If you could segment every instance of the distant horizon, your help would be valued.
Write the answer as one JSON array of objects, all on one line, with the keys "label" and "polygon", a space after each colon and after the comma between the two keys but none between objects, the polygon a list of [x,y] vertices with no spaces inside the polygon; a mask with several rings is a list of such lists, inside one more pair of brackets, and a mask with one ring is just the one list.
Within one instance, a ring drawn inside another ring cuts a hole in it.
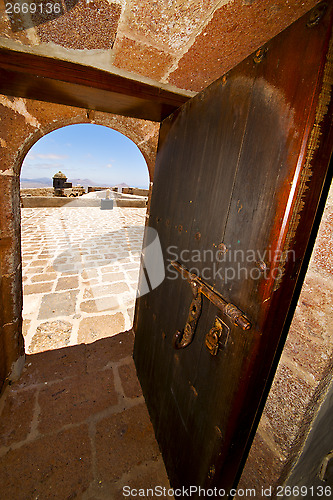
[{"label": "distant horizon", "polygon": [[[85,185],[95,187],[93,186],[100,187],[98,186],[105,187],[110,187],[123,186],[136,188],[141,189],[148,189],[148,187],[133,185],[127,184],[129,183],[121,182],[116,184],[102,183],[97,183],[89,179],[75,179],[67,178],[67,182],[74,182],[76,183],[72,185],[75,186],[85,184]],[[38,178],[39,177],[33,178],[27,178],[20,176],[20,184],[29,183],[35,183],[35,186],[29,186],[32,188],[37,187],[35,188],[42,187],[53,187],[53,179],[48,177]],[[46,186],[45,184],[47,183],[42,181],[48,181]],[[77,182],[75,181],[83,181],[81,182]]]},{"label": "distant horizon", "polygon": [[53,131],[39,139],[28,152],[23,162],[21,173],[22,183],[26,178],[29,182],[37,181],[41,179],[49,179],[52,186],[52,178],[60,169],[67,177],[68,181],[79,179],[91,181],[94,186],[115,186],[123,183],[133,187],[148,189],[149,185],[149,176],[147,164],[139,148],[128,138],[122,134],[105,126],[89,124],[77,124],[67,126]]}]

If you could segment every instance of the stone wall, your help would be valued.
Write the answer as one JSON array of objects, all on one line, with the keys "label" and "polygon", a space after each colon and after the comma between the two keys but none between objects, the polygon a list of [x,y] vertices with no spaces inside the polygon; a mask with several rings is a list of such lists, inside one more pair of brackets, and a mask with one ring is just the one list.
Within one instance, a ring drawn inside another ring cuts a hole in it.
[{"label": "stone wall", "polygon": [[222,75],[317,4],[319,0],[189,0],[185,1],[151,0],[67,0],[62,3],[61,13],[57,15],[5,15],[4,4],[0,4],[0,44],[17,47],[20,51],[24,46],[36,52],[54,57],[59,57],[113,71],[125,71],[166,84],[171,84],[183,89],[199,91]]},{"label": "stone wall", "polygon": [[52,131],[68,125],[82,123],[92,123],[109,127],[120,132],[125,135],[137,145],[146,160],[150,176],[152,178],[154,166],[158,136],[159,124],[143,120],[113,115],[108,113],[88,111],[84,109],[19,98],[0,96],[0,141],[2,156],[1,170],[14,168],[15,174],[19,173],[23,159],[34,143],[43,136]]},{"label": "stone wall", "polygon": [[10,97],[0,96],[0,138],[1,154],[0,177],[0,255],[1,259],[0,276],[1,325],[0,344],[0,388],[6,377],[13,381],[18,375],[23,362],[24,348],[21,332],[22,314],[22,295],[20,239],[20,193],[19,178],[21,166],[25,156],[34,143],[40,138],[51,131],[64,126],[77,123],[93,123],[110,127],[124,134],[136,143],[146,160],[151,179],[153,174],[157,143],[159,124],[151,122],[116,116],[100,112],[88,112],[84,109]]},{"label": "stone wall", "polygon": [[130,188],[123,188],[122,191],[125,194],[130,194],[136,196],[148,196],[149,192],[149,190],[148,189],[144,189],[136,188],[128,187]]},{"label": "stone wall", "polygon": [[0,172],[0,189],[1,195],[0,218],[0,315],[0,388],[8,375],[11,380],[16,380],[19,376],[24,363],[24,351],[23,338],[21,333],[22,325],[22,277],[20,242],[20,216],[19,193],[19,180],[11,168]]},{"label": "stone wall", "polygon": [[316,416],[323,402],[328,387],[333,379],[333,246],[332,232],[333,218],[333,184],[332,184],[309,266],[283,352],[265,407],[240,483],[239,488],[256,488],[258,498],[268,498],[258,495],[262,487],[266,488],[284,484],[288,479],[304,446]]},{"label": "stone wall", "polygon": [[46,188],[26,188],[20,189],[20,193],[21,197],[36,197],[34,196],[43,197],[49,197],[54,196],[54,189],[53,187],[50,187]]},{"label": "stone wall", "polygon": [[[31,208],[54,207],[52,208],[67,206],[72,208],[79,207],[101,207],[101,199],[90,199],[78,197],[73,198],[67,197],[26,197],[21,199],[21,204],[22,208]],[[148,202],[144,199],[133,198],[135,199],[123,198],[115,199],[114,206],[121,207],[146,208]]]}]

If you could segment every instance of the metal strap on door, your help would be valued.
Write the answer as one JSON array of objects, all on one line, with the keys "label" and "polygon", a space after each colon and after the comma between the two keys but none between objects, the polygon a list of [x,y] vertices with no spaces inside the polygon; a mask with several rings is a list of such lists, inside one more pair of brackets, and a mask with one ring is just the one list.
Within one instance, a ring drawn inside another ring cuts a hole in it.
[{"label": "metal strap on door", "polygon": [[[194,273],[189,272],[184,266],[175,261],[171,263],[176,270],[189,282],[192,290],[193,296],[187,320],[183,331],[178,330],[173,337],[173,345],[175,349],[182,349],[188,346],[192,342],[197,324],[202,310],[202,297],[204,296],[210,300],[222,313],[232,320],[235,325],[245,331],[251,329],[251,323],[242,311],[238,307],[231,303],[224,300],[222,296]],[[205,338],[205,344],[212,355],[216,355],[220,347],[222,347],[226,344],[229,333],[229,328],[220,317],[216,317],[213,328],[207,334]],[[222,338],[223,331],[225,331],[224,342]]]}]

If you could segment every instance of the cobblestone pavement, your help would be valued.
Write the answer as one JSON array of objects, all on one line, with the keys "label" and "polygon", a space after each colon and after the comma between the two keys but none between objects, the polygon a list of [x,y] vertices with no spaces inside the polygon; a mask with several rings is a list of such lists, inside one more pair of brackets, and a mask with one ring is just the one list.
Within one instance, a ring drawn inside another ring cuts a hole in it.
[{"label": "cobblestone pavement", "polygon": [[137,377],[132,357],[134,336],[132,331],[123,331],[131,326],[146,209],[117,209],[102,212],[97,208],[66,208],[22,209],[23,278],[24,282],[24,324],[27,355],[24,371],[18,382],[7,387],[0,400],[0,500],[73,500],[120,500],[126,498],[123,493],[126,485],[127,497],[151,498],[150,494],[139,493],[158,486],[169,490],[170,486]]},{"label": "cobblestone pavement", "polygon": [[25,345],[27,353],[33,353],[79,343],[88,343],[130,329],[132,325],[146,210],[138,208],[117,208],[102,211],[96,207],[65,207],[61,208],[22,208],[22,253],[24,294],[23,309]]},{"label": "cobblestone pavement", "polygon": [[[0,500],[124,500],[123,487],[139,490],[157,487],[170,489],[164,466],[136,375],[132,355],[134,337],[132,332],[125,332],[92,343],[66,347],[28,355],[23,373],[19,381],[7,387],[0,401]],[[141,495],[140,498],[151,498],[151,494]],[[134,498],[135,494],[126,497]]]}]

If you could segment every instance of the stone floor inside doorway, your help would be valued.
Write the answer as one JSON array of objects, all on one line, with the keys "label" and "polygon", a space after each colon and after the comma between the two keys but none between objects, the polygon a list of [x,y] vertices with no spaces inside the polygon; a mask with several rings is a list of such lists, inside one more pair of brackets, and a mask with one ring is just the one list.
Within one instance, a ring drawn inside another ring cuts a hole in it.
[{"label": "stone floor inside doorway", "polygon": [[137,378],[132,357],[134,337],[131,329],[145,214],[144,209],[117,209],[104,213],[93,207],[86,208],[42,209],[22,209],[22,233],[24,292],[24,327],[27,355],[26,363],[21,379],[6,389],[0,403],[0,500],[60,499],[107,500],[125,498],[122,487],[139,488],[170,487]]},{"label": "stone floor inside doorway", "polygon": [[22,208],[22,266],[24,299],[23,304],[23,328],[26,352],[33,353],[79,343],[87,343],[127,330],[132,326],[146,211],[142,208],[123,208],[117,207],[112,210],[101,210],[97,207],[67,207],[60,208]]}]

